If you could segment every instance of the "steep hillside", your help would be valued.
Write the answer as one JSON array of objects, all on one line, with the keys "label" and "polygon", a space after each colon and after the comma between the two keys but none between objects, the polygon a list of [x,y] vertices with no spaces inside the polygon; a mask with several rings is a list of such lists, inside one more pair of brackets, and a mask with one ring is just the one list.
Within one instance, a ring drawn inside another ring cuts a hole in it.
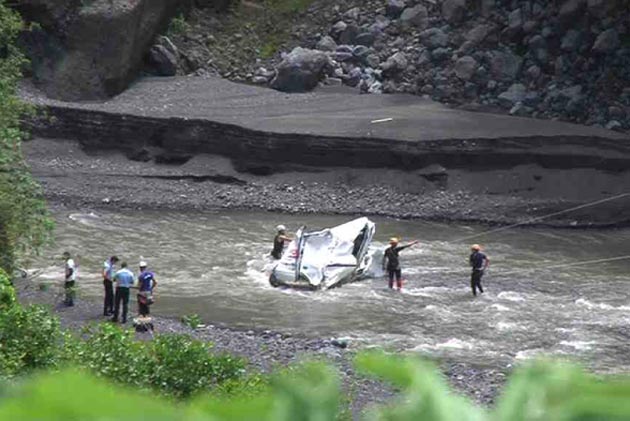
[{"label": "steep hillside", "polygon": [[[322,83],[353,87],[367,93],[403,92],[426,96],[452,105],[541,118],[560,119],[622,131],[630,130],[630,0],[568,0],[564,1],[482,0],[422,0],[314,1],[269,0],[257,2],[243,2],[226,15],[203,9],[195,9],[186,19],[171,27],[169,35],[180,54],[179,73],[216,74],[235,80],[261,84],[270,84],[281,90],[295,90],[295,74],[287,75],[288,83],[273,69],[286,67],[299,73],[303,68]],[[287,57],[283,54],[297,46],[309,48]],[[311,88],[309,81],[297,90]]]}]

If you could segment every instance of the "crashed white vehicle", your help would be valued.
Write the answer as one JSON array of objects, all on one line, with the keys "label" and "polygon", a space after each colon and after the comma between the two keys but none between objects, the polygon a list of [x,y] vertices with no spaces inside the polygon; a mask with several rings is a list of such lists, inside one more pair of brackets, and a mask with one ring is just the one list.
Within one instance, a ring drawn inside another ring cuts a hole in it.
[{"label": "crashed white vehicle", "polygon": [[297,231],[294,239],[285,250],[280,260],[273,269],[270,276],[270,282],[272,286],[282,286],[314,290],[319,289],[328,289],[357,280],[366,275],[372,264],[372,256],[368,251],[375,232],[375,224],[367,218],[359,218],[344,224],[328,229],[312,232],[307,232],[304,226]]}]

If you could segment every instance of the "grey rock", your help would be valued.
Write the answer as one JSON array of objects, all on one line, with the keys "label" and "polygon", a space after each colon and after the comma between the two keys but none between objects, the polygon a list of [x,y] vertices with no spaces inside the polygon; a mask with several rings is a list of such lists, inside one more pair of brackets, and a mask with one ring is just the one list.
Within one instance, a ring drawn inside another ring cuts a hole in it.
[{"label": "grey rock", "polygon": [[356,21],[358,20],[361,13],[361,11],[359,7],[354,7],[344,13],[343,17],[348,20],[352,21]]},{"label": "grey rock", "polygon": [[493,91],[498,87],[498,82],[494,80],[489,80],[486,86],[488,90]]},{"label": "grey rock", "polygon": [[620,107],[616,106],[609,106],[608,109],[608,115],[610,118],[617,119],[621,119],[625,118],[626,114],[624,110]]},{"label": "grey rock", "polygon": [[457,60],[454,68],[456,76],[461,79],[467,81],[471,79],[475,74],[479,66],[478,62],[474,58],[470,56],[466,56]]},{"label": "grey rock", "polygon": [[329,60],[325,53],[317,50],[313,50],[297,47],[283,58],[282,62],[278,66],[276,70],[276,75],[271,83],[271,87],[278,90],[286,92],[305,92],[314,89],[325,74],[325,69],[329,64]]},{"label": "grey rock", "polygon": [[360,60],[365,60],[367,57],[372,51],[371,49],[363,45],[358,45],[353,48],[352,53],[354,57]]},{"label": "grey rock", "polygon": [[562,24],[569,24],[574,22],[580,15],[584,11],[586,4],[586,0],[565,0],[563,4],[562,4],[558,13],[558,16]]},{"label": "grey rock", "polygon": [[420,33],[420,39],[424,45],[431,49],[448,46],[449,41],[449,37],[445,32],[438,28],[431,28],[426,30],[425,30]]},{"label": "grey rock", "polygon": [[611,120],[606,124],[605,128],[609,130],[613,130],[620,131],[623,129],[623,126],[619,121],[615,120]]},{"label": "grey rock", "polygon": [[399,17],[403,11],[406,5],[404,0],[388,0],[385,9],[386,16],[390,18],[395,19]]},{"label": "grey rock", "polygon": [[342,78],[334,77],[326,77],[328,78],[324,79],[323,84],[329,86],[340,86],[344,83],[343,82]]},{"label": "grey rock", "polygon": [[512,85],[505,91],[498,96],[499,104],[506,108],[511,108],[516,104],[524,100],[527,92],[527,88],[522,84],[516,83]]},{"label": "grey rock", "polygon": [[413,26],[419,29],[426,29],[429,23],[428,14],[427,8],[422,5],[416,5],[416,6],[404,9],[400,17],[400,21],[405,25]]},{"label": "grey rock", "polygon": [[521,31],[524,23],[522,9],[518,8],[509,13],[508,18],[508,26],[509,30],[513,33],[517,33]]},{"label": "grey rock", "polygon": [[616,2],[609,0],[588,0],[587,3],[588,13],[596,17],[601,18],[609,14]]},{"label": "grey rock", "polygon": [[342,44],[347,44],[352,45],[356,44],[356,39],[360,32],[360,28],[354,24],[350,24],[346,26],[345,30],[343,30],[339,36],[339,42]]},{"label": "grey rock", "polygon": [[375,40],[375,36],[374,32],[362,32],[357,35],[355,40],[355,44],[357,45],[368,46],[368,47],[373,45]]},{"label": "grey rock", "polygon": [[374,68],[379,67],[380,63],[380,59],[378,55],[376,54],[371,54],[366,57],[365,61],[368,66]]},{"label": "grey rock", "polygon": [[578,31],[573,29],[569,29],[566,33],[562,39],[561,44],[561,50],[568,52],[573,52],[578,50],[582,38],[582,34]]},{"label": "grey rock", "polygon": [[523,104],[530,107],[535,107],[539,105],[542,99],[539,93],[535,91],[530,91],[528,92],[527,92],[523,100]]},{"label": "grey rock", "polygon": [[523,32],[527,34],[529,34],[533,33],[537,30],[539,26],[539,22],[535,20],[527,20],[523,25]]},{"label": "grey rock", "polygon": [[371,26],[370,24],[369,30],[373,32],[381,32],[383,31],[390,26],[391,22],[388,18],[382,15],[377,15],[375,19],[375,21]]},{"label": "grey rock", "polygon": [[489,53],[489,66],[490,74],[495,78],[501,81],[511,81],[515,79],[519,73],[523,64],[523,59],[520,57],[508,51],[502,51],[496,50]]},{"label": "grey rock", "polygon": [[459,23],[465,19],[467,10],[466,0],[444,0],[442,3],[442,7],[441,9],[443,18],[450,23],[454,24]]},{"label": "grey rock", "polygon": [[175,54],[162,45],[155,45],[149,50],[148,63],[152,73],[159,76],[175,76],[177,72],[177,58]]},{"label": "grey rock", "polygon": [[331,36],[326,35],[320,39],[316,45],[316,49],[318,50],[325,51],[335,51],[337,47],[337,44]]},{"label": "grey rock", "polygon": [[571,65],[570,61],[569,60],[566,56],[558,56],[555,61],[554,64],[554,71],[556,76],[560,76],[562,75],[570,69]]},{"label": "grey rock", "polygon": [[331,27],[330,34],[332,36],[337,39],[346,29],[348,25],[343,21],[342,22],[341,20],[337,22]]},{"label": "grey rock", "polygon": [[615,50],[619,47],[620,43],[619,35],[616,29],[612,28],[599,34],[593,46],[592,50],[596,53],[604,54],[613,52]]},{"label": "grey rock", "polygon": [[450,58],[451,54],[451,50],[450,49],[439,47],[441,48],[437,48],[432,51],[432,60],[435,62],[442,62]]},{"label": "grey rock", "polygon": [[518,102],[510,109],[509,114],[515,116],[526,116],[530,115],[532,110],[531,108],[526,106],[522,103]]},{"label": "grey rock", "polygon": [[482,24],[476,26],[467,32],[465,37],[466,41],[471,42],[475,46],[481,44],[488,36],[492,30],[491,26],[486,24]]},{"label": "grey rock", "polygon": [[270,80],[263,76],[256,76],[258,75],[254,76],[251,78],[252,83],[259,85],[266,85],[269,81]]},{"label": "grey rock", "polygon": [[352,69],[349,73],[344,79],[344,83],[349,86],[354,87],[358,85],[362,78],[361,68],[355,67],[357,68]]},{"label": "grey rock", "polygon": [[528,45],[531,53],[535,60],[540,63],[546,63],[548,58],[547,43],[544,37],[540,35],[535,35],[528,41]]},{"label": "grey rock", "polygon": [[490,16],[491,13],[495,11],[496,7],[496,0],[481,0],[481,12],[482,16],[486,17]]},{"label": "grey rock", "polygon": [[369,87],[367,91],[369,93],[374,94],[378,94],[383,93],[383,87],[381,82],[377,81],[374,81]]},{"label": "grey rock", "polygon": [[[37,35],[26,40],[25,48],[30,60],[35,82],[48,96],[65,100],[87,100],[107,98],[123,91],[136,77],[150,48],[156,37],[170,18],[174,16],[180,4],[180,0],[137,0],[133,2],[126,0],[94,0],[87,2],[60,0],[51,1],[35,0],[22,0],[16,3],[16,7],[23,8],[22,13],[25,19],[39,24]],[[169,55],[177,55],[169,51]]]},{"label": "grey rock", "polygon": [[382,63],[380,66],[384,74],[389,74],[389,75],[403,71],[407,68],[408,62],[406,55],[402,52],[398,52],[388,58],[386,62]]},{"label": "grey rock", "polygon": [[177,57],[179,54],[179,50],[167,36],[162,35],[158,37],[157,36],[157,40],[156,44],[162,45],[174,55]]},{"label": "grey rock", "polygon": [[534,81],[538,80],[542,73],[542,71],[540,67],[536,65],[531,65],[526,71],[528,78]]}]

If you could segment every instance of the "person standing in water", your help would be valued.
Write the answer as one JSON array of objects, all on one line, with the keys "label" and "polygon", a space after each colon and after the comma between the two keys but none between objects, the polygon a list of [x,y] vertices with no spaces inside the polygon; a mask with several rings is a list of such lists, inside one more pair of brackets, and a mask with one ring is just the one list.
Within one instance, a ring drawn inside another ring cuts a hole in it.
[{"label": "person standing in water", "polygon": [[284,248],[286,242],[292,241],[292,239],[286,235],[286,227],[283,225],[277,225],[277,233],[273,241],[273,247],[271,255],[274,259],[279,260],[282,256]]},{"label": "person standing in water", "polygon": [[112,316],[114,312],[114,301],[113,278],[116,272],[115,267],[116,264],[119,260],[117,256],[111,256],[110,259],[106,260],[103,265],[103,276],[104,294],[105,292],[104,301],[104,316]]},{"label": "person standing in water", "polygon": [[401,246],[398,238],[391,238],[389,241],[390,246],[385,250],[383,260],[383,269],[387,271],[389,283],[389,288],[393,290],[394,284],[394,278],[396,281],[396,285],[399,292],[402,288],[402,273],[399,258],[399,252],[418,243],[417,240]]},{"label": "person standing in water", "polygon": [[76,275],[76,265],[69,252],[63,252],[63,257],[65,262],[64,269],[64,279],[65,297],[64,304],[67,306],[74,306],[74,300],[76,293],[75,287]]},{"label": "person standing in water", "polygon": [[139,292],[137,296],[138,302],[138,311],[140,316],[147,317],[150,313],[150,306],[153,302],[153,296],[152,298],[153,291],[157,284],[154,273],[147,269],[147,264],[145,261],[141,261],[139,265],[140,271],[138,278],[138,286]]},{"label": "person standing in water", "polygon": [[481,247],[477,244],[475,244],[470,247],[472,252],[469,259],[469,263],[472,269],[471,278],[471,286],[473,295],[476,296],[477,294],[477,288],[481,294],[484,292],[482,287],[481,282],[482,277],[490,262],[486,255],[481,251]]}]

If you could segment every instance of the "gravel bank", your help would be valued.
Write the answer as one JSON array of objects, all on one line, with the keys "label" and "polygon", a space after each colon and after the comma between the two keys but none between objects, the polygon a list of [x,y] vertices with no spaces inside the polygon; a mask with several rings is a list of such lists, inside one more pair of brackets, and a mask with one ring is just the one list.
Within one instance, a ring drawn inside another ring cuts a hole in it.
[{"label": "gravel bank", "polygon": [[[291,170],[290,162],[286,163],[289,172],[258,176],[237,172],[228,158],[205,155],[197,155],[182,165],[168,165],[131,161],[123,153],[107,151],[86,153],[75,141],[37,139],[23,144],[24,152],[35,177],[42,183],[47,198],[52,206],[80,210],[100,208],[127,209],[204,210],[208,211],[232,209],[295,213],[310,213],[378,215],[396,218],[503,224],[528,221],[532,218],[570,208],[585,203],[584,183],[601,191],[593,201],[619,193],[610,189],[630,185],[630,174],[601,172],[587,169],[562,171],[529,166],[493,171],[449,171],[439,167],[415,171],[401,171],[390,169],[356,169],[340,168]],[[628,210],[629,196],[616,201],[539,221],[550,226],[581,227],[626,225],[630,220]]]}]

